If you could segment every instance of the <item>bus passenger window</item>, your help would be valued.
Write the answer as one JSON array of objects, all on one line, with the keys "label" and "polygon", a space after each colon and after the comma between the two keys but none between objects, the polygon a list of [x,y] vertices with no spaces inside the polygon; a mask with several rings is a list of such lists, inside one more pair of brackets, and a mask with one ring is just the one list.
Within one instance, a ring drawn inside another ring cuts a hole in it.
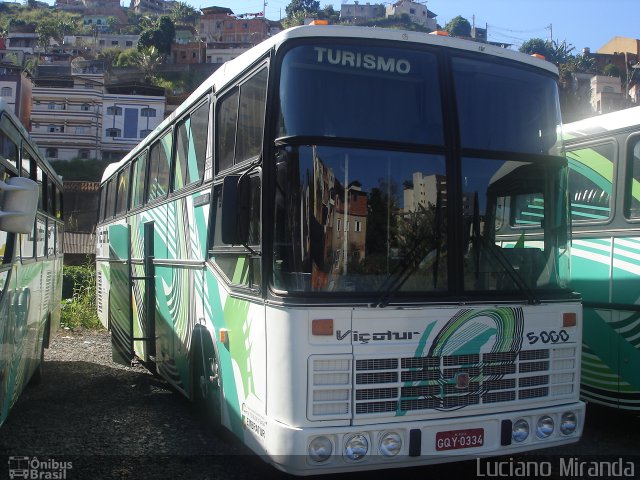
[{"label": "bus passenger window", "polygon": [[38,218],[36,221],[36,254],[38,258],[44,257],[46,253],[46,239],[47,241],[46,232],[46,227],[45,220]]},{"label": "bus passenger window", "polygon": [[144,193],[145,189],[147,158],[146,154],[142,154],[138,158],[134,160],[132,167],[131,196],[131,208],[134,208],[144,203]]},{"label": "bus passenger window", "polygon": [[47,256],[52,256],[55,254],[56,242],[56,226],[53,220],[49,219],[47,222]]},{"label": "bus passenger window", "polygon": [[117,188],[116,201],[116,214],[123,213],[127,211],[128,201],[129,179],[129,166],[128,166],[118,174]]},{"label": "bus passenger window", "polygon": [[112,177],[109,181],[107,185],[107,189],[105,209],[105,219],[113,217],[115,213],[115,206],[116,188],[115,181]]},{"label": "bus passenger window", "polygon": [[240,93],[239,117],[238,128],[236,138],[236,163],[258,156],[260,153],[262,145],[262,134],[264,125],[267,79],[268,72],[266,68],[255,75],[248,81],[241,86]]},{"label": "bus passenger window", "polygon": [[228,96],[222,100],[218,110],[217,119],[216,171],[222,171],[233,166],[234,160],[238,102],[239,92],[235,91],[232,95]]},{"label": "bus passenger window", "polygon": [[18,148],[14,141],[10,139],[8,135],[4,131],[0,130],[0,159],[4,160],[14,166],[17,166],[18,154]]},{"label": "bus passenger window", "polygon": [[222,99],[218,108],[216,155],[217,171],[221,171],[241,162],[258,156],[261,152],[265,110],[268,70],[263,68],[240,86],[238,90]]},{"label": "bus passenger window", "polygon": [[625,195],[625,216],[630,219],[636,219],[640,218],[640,138],[636,138],[635,143],[631,142],[629,153],[627,180]]},{"label": "bus passenger window", "polygon": [[148,199],[152,200],[159,197],[165,196],[169,190],[170,168],[172,145],[172,134],[170,130],[157,142],[153,144],[150,150],[150,163],[149,180]]},{"label": "bus passenger window", "polygon": [[208,104],[206,101],[178,125],[176,137],[176,166],[174,176],[174,191],[183,187],[199,181],[203,178],[204,166],[206,158],[206,148],[208,129]]},{"label": "bus passenger window", "polygon": [[569,171],[568,184],[571,208],[571,215],[572,223],[596,222],[609,219],[611,214],[611,199],[615,149],[613,143],[606,143],[573,150],[567,152],[567,158],[570,169]]}]

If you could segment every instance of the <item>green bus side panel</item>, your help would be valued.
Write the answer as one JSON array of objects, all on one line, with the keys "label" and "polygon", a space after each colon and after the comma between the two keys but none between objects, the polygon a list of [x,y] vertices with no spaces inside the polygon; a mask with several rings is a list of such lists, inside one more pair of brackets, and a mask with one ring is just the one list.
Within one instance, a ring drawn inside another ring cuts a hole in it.
[{"label": "green bus side panel", "polygon": [[[627,305],[634,306],[640,304],[640,267],[636,259],[640,257],[640,238],[582,238],[573,241],[572,258],[572,287],[581,293],[585,302],[582,371],[582,395],[586,400],[613,407],[640,411],[640,312],[629,310],[616,310],[617,306]],[[612,304],[612,309],[590,307],[588,303]]]}]

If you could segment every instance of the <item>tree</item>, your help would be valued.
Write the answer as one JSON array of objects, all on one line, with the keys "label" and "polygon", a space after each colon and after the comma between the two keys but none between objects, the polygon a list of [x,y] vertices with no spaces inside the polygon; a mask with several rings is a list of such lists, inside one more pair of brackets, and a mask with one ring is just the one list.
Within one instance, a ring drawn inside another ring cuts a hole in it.
[{"label": "tree", "polygon": [[457,16],[445,25],[445,30],[453,37],[470,37],[471,33],[471,25],[468,20],[461,16]]},{"label": "tree", "polygon": [[169,14],[170,17],[174,23],[193,23],[199,15],[199,11],[190,5],[184,2],[178,1],[170,11]]},{"label": "tree", "polygon": [[523,43],[519,49],[520,52],[525,53],[530,55],[537,54],[544,56],[546,58],[550,58],[552,54],[551,53],[551,42],[538,38],[533,38]]},{"label": "tree", "polygon": [[305,18],[318,18],[320,13],[320,2],[317,0],[292,0],[290,4],[284,9],[288,16],[282,22],[283,26],[287,28],[298,25],[304,24]]},{"label": "tree", "polygon": [[295,13],[300,12],[304,12],[306,16],[311,16],[316,17],[320,10],[320,2],[317,0],[292,0],[290,4],[285,8],[285,12],[287,13],[287,17],[292,17]]},{"label": "tree", "polygon": [[155,47],[160,54],[165,55],[169,55],[171,52],[171,44],[173,43],[175,36],[175,26],[172,20],[167,16],[161,16],[158,20],[157,24],[153,27],[145,29],[141,34],[138,43],[138,50],[142,51],[150,47]]},{"label": "tree", "polygon": [[332,5],[328,5],[320,11],[319,10],[318,18],[328,20],[330,24],[338,24],[340,21],[340,11],[336,11]]},{"label": "tree", "polygon": [[142,49],[138,52],[139,54],[136,61],[136,66],[143,72],[144,80],[146,82],[152,83],[155,78],[155,74],[160,66],[163,62],[162,54],[153,46]]},{"label": "tree", "polygon": [[611,77],[621,77],[620,69],[617,66],[613,64],[607,64],[603,69],[603,75]]}]

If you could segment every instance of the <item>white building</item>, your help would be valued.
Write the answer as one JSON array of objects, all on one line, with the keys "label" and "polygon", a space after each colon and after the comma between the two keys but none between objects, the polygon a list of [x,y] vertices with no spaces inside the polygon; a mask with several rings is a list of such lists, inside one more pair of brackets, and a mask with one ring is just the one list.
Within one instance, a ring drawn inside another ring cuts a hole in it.
[{"label": "white building", "polygon": [[105,94],[103,99],[101,141],[104,159],[119,160],[160,124],[164,118],[166,102],[166,98],[162,96],[139,95],[133,94]]},{"label": "white building", "polygon": [[433,30],[437,30],[437,24],[434,13],[428,10],[426,5],[408,0],[401,0],[386,6],[386,16],[399,16],[403,14],[408,14],[412,22]]},{"label": "white building", "polygon": [[104,86],[103,71],[93,72],[94,68],[99,69],[100,62],[83,62],[65,73],[58,67],[49,75],[39,75],[32,90],[33,102],[31,114],[32,126],[32,136],[46,160],[96,159],[119,160],[164,120],[166,100],[161,89],[140,84]]},{"label": "white building", "polygon": [[621,79],[618,77],[613,77],[600,75],[596,75],[591,78],[591,106],[593,111],[599,114],[607,113],[618,110],[624,107],[626,99],[622,89]]}]

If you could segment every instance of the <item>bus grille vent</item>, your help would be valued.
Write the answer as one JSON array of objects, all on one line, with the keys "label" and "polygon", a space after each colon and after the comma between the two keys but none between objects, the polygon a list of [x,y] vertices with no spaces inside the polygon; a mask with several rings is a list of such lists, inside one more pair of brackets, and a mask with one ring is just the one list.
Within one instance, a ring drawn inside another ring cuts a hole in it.
[{"label": "bus grille vent", "polygon": [[480,354],[421,357],[396,357],[356,358],[354,367],[355,387],[353,415],[368,415],[395,414],[412,411],[430,411],[457,409],[468,407],[480,407],[487,404],[501,404],[519,401],[534,401],[545,398],[565,396],[573,394],[576,388],[576,347],[559,347],[557,348],[533,350],[518,352],[493,352]]}]

